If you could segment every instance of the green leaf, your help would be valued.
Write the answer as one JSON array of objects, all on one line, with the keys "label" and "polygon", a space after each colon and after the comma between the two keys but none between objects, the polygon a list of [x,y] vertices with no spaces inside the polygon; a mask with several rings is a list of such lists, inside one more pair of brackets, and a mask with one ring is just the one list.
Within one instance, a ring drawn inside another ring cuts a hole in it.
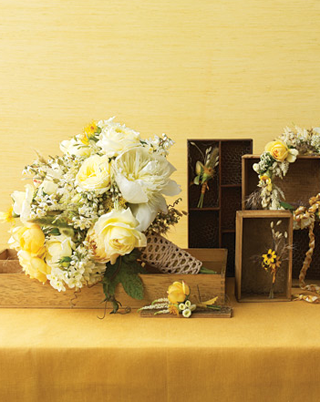
[{"label": "green leaf", "polygon": [[294,207],[290,204],[286,202],[282,201],[280,201],[281,208],[282,206],[284,209],[291,210],[295,210],[295,207]]},{"label": "green leaf", "polygon": [[123,264],[121,268],[120,275],[120,281],[122,284],[124,289],[129,296],[133,298],[138,300],[142,300],[144,296],[144,289],[143,284],[138,274],[132,271],[131,267]]},{"label": "green leaf", "polygon": [[118,258],[115,264],[107,263],[106,269],[102,283],[106,301],[112,302],[113,306],[113,310],[112,313],[116,313],[121,305],[121,303],[115,299],[115,294],[116,286],[121,283],[126,293],[131,297],[140,300],[144,298],[144,291],[143,284],[138,274],[144,272],[145,272],[142,266],[136,261],[140,254],[139,250],[134,250],[129,254]]}]

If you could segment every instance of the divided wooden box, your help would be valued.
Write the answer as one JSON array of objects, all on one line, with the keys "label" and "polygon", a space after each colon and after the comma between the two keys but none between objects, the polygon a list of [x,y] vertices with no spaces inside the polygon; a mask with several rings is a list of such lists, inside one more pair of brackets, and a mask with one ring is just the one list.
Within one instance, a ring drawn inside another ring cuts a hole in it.
[{"label": "divided wooden box", "polygon": [[[287,202],[295,206],[302,205],[308,206],[310,197],[317,195],[320,191],[320,156],[298,156],[296,161],[289,166],[289,171],[283,180],[277,178],[275,182],[284,192]],[[258,175],[253,169],[253,164],[258,163],[260,159],[260,155],[244,155],[242,158],[242,209],[247,209],[246,200],[249,195],[258,189],[257,185],[259,180]],[[300,271],[302,267],[305,255],[309,248],[309,243],[308,230],[295,230],[293,236],[293,258],[292,275],[293,279],[298,279]],[[316,250],[313,255],[311,266],[308,270],[306,278],[312,280],[320,280],[320,253],[316,251],[320,245],[320,229],[319,224],[316,224],[314,230],[316,241]]]},{"label": "divided wooden box", "polygon": [[[0,308],[83,308],[90,309],[104,308],[102,285],[99,283],[91,288],[85,287],[79,292],[75,292],[69,289],[65,292],[59,292],[51,287],[48,283],[42,284],[36,280],[30,278],[23,273],[15,251],[6,249],[0,253]],[[202,302],[218,295],[221,303],[225,302],[225,275],[227,259],[227,249],[193,249],[188,251],[201,261],[206,268],[214,270],[218,274],[179,275],[169,274],[152,274],[140,275],[145,288],[144,300],[136,300],[129,297],[124,291],[121,285],[117,285],[116,298],[122,303],[123,307],[129,306],[133,309],[139,308],[150,303],[157,298],[165,297],[169,285],[176,281],[185,281],[190,287],[192,294],[191,301],[198,302],[199,292]]]},{"label": "divided wooden box", "polygon": [[[187,140],[188,156],[188,218],[189,222],[188,243],[189,248],[212,248],[221,247],[228,248],[227,276],[234,276],[235,240],[235,223],[236,211],[241,209],[241,159],[242,155],[252,152],[252,139],[232,139],[228,140],[216,139],[207,139],[201,140]],[[197,207],[200,196],[201,186],[192,184],[195,177],[195,168],[197,161],[203,162],[205,152],[208,147],[219,147],[219,164],[216,168],[216,174],[213,180],[208,181],[209,189],[205,192],[203,209]]]},{"label": "divided wooden box", "polygon": [[[274,222],[275,227],[283,233],[286,231],[288,235],[288,245],[292,245],[292,228],[293,222],[291,213],[287,211],[259,211],[238,211],[236,219],[236,274],[235,279],[236,283],[235,287],[237,300],[241,302],[262,302],[291,301],[292,271],[292,249],[288,249],[288,258],[283,261],[276,277],[274,288],[274,298],[270,299],[269,294],[272,284],[272,275],[263,268],[259,259],[262,254],[266,254],[273,244],[270,223]],[[282,222],[277,227],[276,224],[280,221]]]}]

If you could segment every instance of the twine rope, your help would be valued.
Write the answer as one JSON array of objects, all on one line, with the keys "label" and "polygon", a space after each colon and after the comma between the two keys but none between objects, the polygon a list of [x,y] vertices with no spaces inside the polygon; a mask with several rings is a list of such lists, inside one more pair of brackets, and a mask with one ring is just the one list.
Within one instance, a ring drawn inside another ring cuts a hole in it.
[{"label": "twine rope", "polygon": [[[307,285],[305,281],[306,274],[311,264],[314,251],[315,247],[315,239],[314,230],[316,213],[320,211],[320,193],[315,197],[310,198],[309,202],[310,206],[308,210],[304,207],[300,207],[295,211],[294,216],[294,220],[298,227],[301,229],[308,226],[309,244],[309,248],[306,254],[299,276],[299,285],[302,291],[307,291],[312,292],[316,294],[320,294],[320,288],[318,285],[314,284]],[[294,296],[294,300],[304,300],[310,303],[320,303],[320,297],[318,296],[300,294]]]}]

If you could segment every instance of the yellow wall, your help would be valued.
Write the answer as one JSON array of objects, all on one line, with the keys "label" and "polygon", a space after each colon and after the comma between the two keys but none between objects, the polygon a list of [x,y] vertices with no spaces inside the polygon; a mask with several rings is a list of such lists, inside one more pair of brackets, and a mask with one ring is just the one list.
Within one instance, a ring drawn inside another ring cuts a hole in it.
[{"label": "yellow wall", "polygon": [[[6,209],[10,201],[9,194],[15,189],[22,189],[24,183],[20,181],[20,172],[25,165],[33,160],[35,148],[45,155],[57,153],[59,141],[80,132],[84,124],[93,118],[98,119],[116,115],[118,120],[139,131],[144,136],[165,132],[177,142],[170,158],[178,168],[175,178],[182,184],[184,201],[183,207],[186,208],[186,139],[207,137],[230,138],[250,137],[254,139],[254,150],[259,153],[266,142],[281,132],[283,127],[294,123],[304,126],[319,125],[320,63],[320,2],[316,0],[156,0],[55,0],[47,1],[0,0],[0,134],[1,138],[0,161],[0,210]],[[172,232],[171,238],[181,246],[187,245],[187,219]],[[0,247],[7,241],[6,226],[0,228]]]}]

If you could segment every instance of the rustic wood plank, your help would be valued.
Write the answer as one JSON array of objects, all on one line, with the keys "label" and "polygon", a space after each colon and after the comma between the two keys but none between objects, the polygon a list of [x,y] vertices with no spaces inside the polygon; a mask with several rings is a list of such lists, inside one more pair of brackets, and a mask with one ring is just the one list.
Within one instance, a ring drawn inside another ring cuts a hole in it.
[{"label": "rustic wood plank", "polygon": [[[210,310],[198,310],[193,312],[191,317],[189,318],[231,318],[232,316],[232,308],[230,307],[222,307],[220,311]],[[177,316],[172,314],[164,314],[154,315],[154,311],[147,310],[143,310],[140,312],[140,316],[144,318],[185,318],[181,315]]]}]

